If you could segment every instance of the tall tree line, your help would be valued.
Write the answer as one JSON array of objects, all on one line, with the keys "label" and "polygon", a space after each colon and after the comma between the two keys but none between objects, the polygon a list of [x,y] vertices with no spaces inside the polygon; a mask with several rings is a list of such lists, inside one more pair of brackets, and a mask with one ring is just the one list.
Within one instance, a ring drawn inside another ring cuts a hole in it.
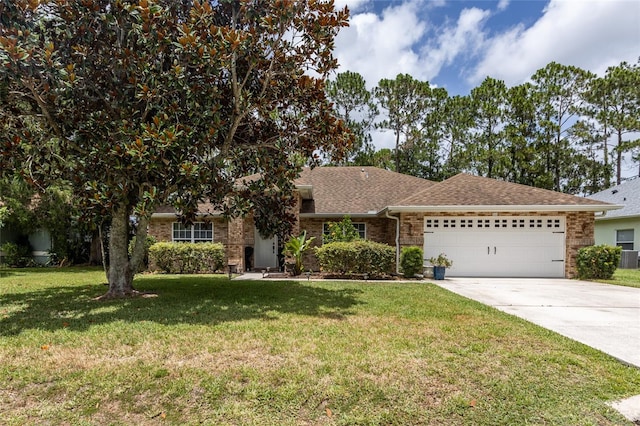
[{"label": "tall tree line", "polygon": [[[441,180],[463,172],[575,194],[590,194],[621,182],[623,164],[640,164],[640,60],[635,64],[623,63],[609,68],[602,77],[577,67],[552,62],[532,75],[529,82],[508,88],[503,81],[488,77],[467,96],[450,96],[444,88],[433,87],[428,81],[420,81],[407,74],[400,74],[394,79],[383,79],[371,90],[367,89],[365,80],[360,74],[349,71],[340,74],[327,84],[327,92],[336,112],[354,132],[356,141],[350,154],[341,160],[340,165],[373,165],[433,180]],[[376,151],[373,147],[371,133],[376,129],[392,132],[394,139],[394,148]],[[337,164],[328,150],[325,155],[329,163]]]}]

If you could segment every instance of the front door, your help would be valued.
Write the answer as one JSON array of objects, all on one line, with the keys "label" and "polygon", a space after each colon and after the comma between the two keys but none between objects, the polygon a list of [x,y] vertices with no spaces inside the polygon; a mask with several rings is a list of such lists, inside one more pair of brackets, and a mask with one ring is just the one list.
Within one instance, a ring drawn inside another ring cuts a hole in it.
[{"label": "front door", "polygon": [[264,238],[256,228],[255,230],[255,247],[254,249],[255,269],[278,268],[278,250],[277,237]]}]

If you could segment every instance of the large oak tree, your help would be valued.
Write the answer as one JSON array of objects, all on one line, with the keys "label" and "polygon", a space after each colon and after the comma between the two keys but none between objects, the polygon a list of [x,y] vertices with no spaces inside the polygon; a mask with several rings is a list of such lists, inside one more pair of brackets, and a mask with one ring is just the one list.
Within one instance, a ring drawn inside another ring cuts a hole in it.
[{"label": "large oak tree", "polygon": [[[258,228],[266,235],[286,232],[292,219],[287,209],[293,205],[292,180],[299,174],[299,156],[313,159],[316,150],[330,145],[335,153],[351,140],[325,98],[324,80],[337,64],[331,53],[338,29],[347,24],[348,10],[336,11],[332,1],[254,0],[222,0],[211,2],[164,0],[17,0],[0,2],[0,83],[1,111],[0,168],[4,174],[20,173],[32,184],[43,188],[56,179],[69,181],[86,211],[111,218],[108,298],[135,294],[131,280],[141,257],[147,221],[159,203],[171,202],[188,221],[193,219],[199,201],[206,198],[230,217],[253,212]],[[127,252],[132,216],[138,216],[137,245],[130,259]],[[247,174],[255,177],[240,181]]]}]

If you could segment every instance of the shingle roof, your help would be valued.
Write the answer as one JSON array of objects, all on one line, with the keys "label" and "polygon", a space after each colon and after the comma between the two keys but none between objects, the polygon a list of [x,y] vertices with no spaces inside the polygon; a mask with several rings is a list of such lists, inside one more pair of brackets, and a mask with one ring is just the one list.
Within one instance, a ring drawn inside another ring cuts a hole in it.
[{"label": "shingle roof", "polygon": [[411,196],[401,201],[397,206],[599,206],[605,204],[599,201],[534,187],[465,174],[459,174],[435,185],[427,190]]},{"label": "shingle roof", "polygon": [[294,183],[299,186],[310,184],[313,188],[313,202],[304,202],[302,213],[329,214],[365,214],[373,212],[378,212],[387,206],[392,205],[411,195],[424,190],[436,184],[435,182],[374,167],[355,167],[318,167],[313,169],[305,168],[300,177]]},{"label": "shingle roof", "polygon": [[640,178],[635,178],[603,191],[593,194],[587,198],[625,206],[621,209],[609,212],[603,219],[640,216]]},{"label": "shingle roof", "polygon": [[[312,187],[313,199],[303,199],[301,214],[332,215],[352,215],[375,214],[389,207],[413,208],[421,210],[443,206],[454,208],[497,207],[504,206],[505,211],[511,208],[529,206],[533,209],[548,206],[565,206],[580,210],[607,210],[616,207],[605,200],[586,198],[533,187],[465,174],[459,174],[439,183],[374,167],[353,167],[330,167],[304,168],[300,177],[294,182],[297,187]],[[199,205],[199,214],[216,214],[211,205],[207,203]],[[161,206],[156,213],[172,213],[176,210],[168,206]],[[636,213],[638,210],[638,195],[635,199]],[[614,216],[612,211],[607,217]],[[639,187],[635,193],[640,193]]]}]

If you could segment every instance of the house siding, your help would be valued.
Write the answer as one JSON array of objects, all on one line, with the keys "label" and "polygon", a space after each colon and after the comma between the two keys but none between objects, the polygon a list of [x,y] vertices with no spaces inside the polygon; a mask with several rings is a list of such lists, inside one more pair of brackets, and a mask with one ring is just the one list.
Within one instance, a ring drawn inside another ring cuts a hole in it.
[{"label": "house siding", "polygon": [[595,225],[595,244],[599,245],[604,244],[615,246],[616,244],[616,232],[619,230],[634,230],[634,250],[640,250],[640,217],[635,217],[633,218],[626,218],[606,219],[596,220]]}]

